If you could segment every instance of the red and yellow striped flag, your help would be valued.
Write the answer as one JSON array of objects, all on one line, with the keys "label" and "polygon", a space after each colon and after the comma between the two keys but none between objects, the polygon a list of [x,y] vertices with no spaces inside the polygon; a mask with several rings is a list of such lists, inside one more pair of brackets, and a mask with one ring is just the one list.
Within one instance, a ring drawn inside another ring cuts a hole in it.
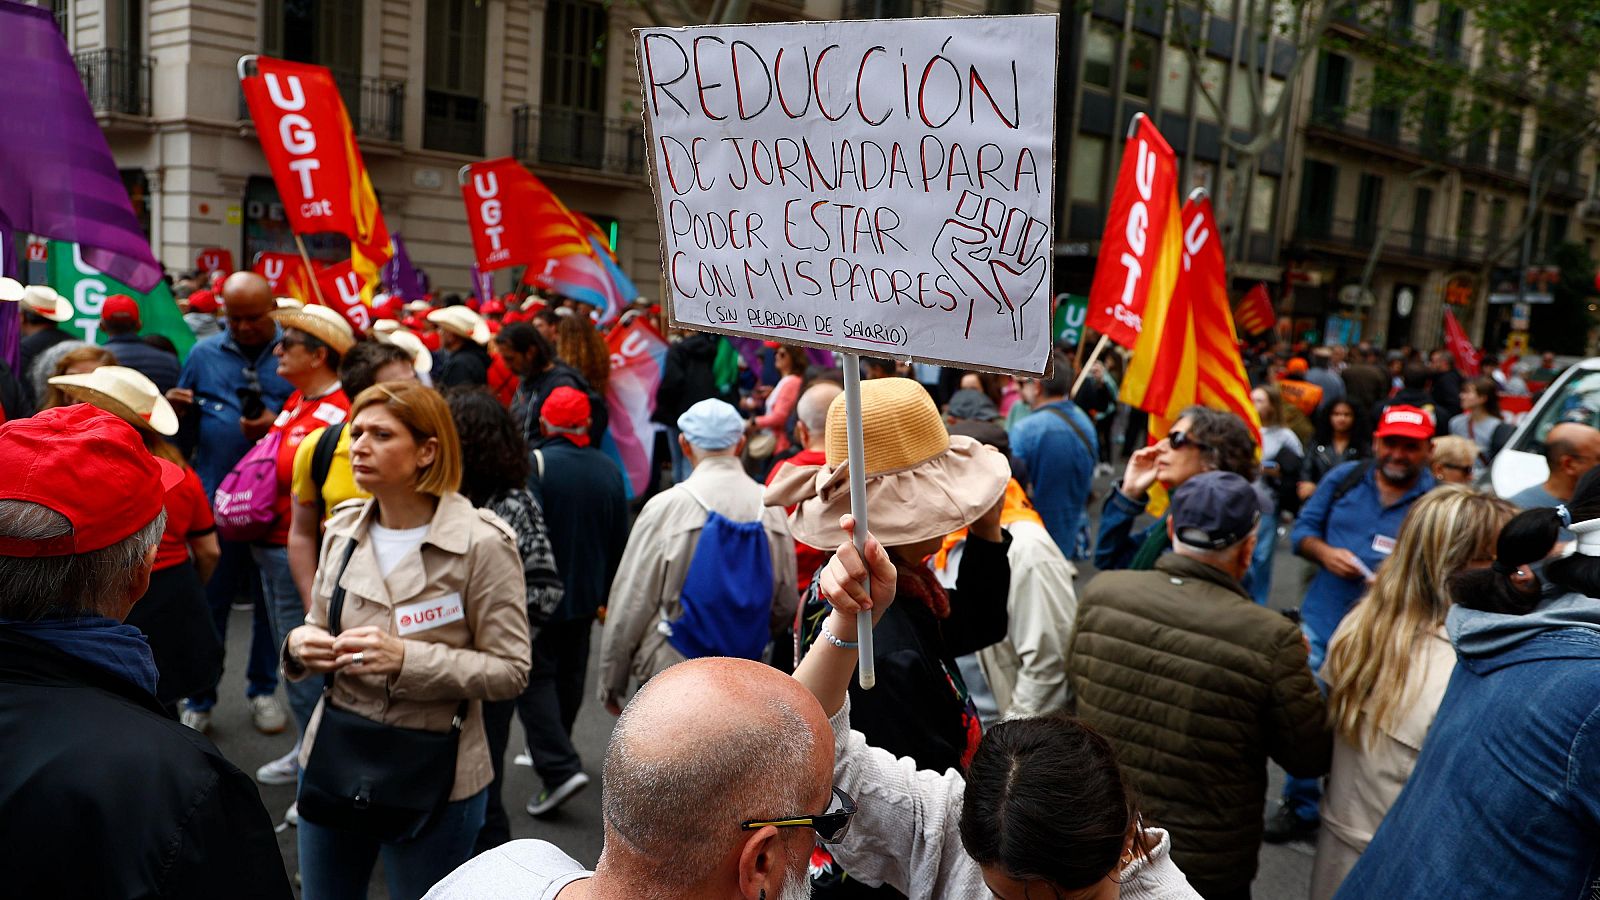
[{"label": "red and yellow striped flag", "polygon": [[1260,444],[1260,425],[1240,354],[1225,286],[1224,263],[1211,203],[1204,190],[1196,190],[1182,209],[1182,260],[1174,290],[1167,298],[1152,296],[1121,390],[1121,400],[1151,413],[1151,437],[1164,436],[1183,408],[1196,404],[1233,413],[1245,421]]},{"label": "red and yellow striped flag", "polygon": [[1269,294],[1264,283],[1257,283],[1241,300],[1235,310],[1236,323],[1244,335],[1256,335],[1270,331],[1276,323],[1276,317]]}]

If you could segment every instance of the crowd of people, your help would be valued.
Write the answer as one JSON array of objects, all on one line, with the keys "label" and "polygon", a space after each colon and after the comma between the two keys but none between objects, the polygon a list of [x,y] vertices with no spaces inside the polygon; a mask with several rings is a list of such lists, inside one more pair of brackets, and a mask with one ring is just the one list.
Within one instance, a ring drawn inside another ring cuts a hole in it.
[{"label": "crowd of people", "polygon": [[[182,278],[176,292],[198,341],[184,359],[141,330],[137,303],[108,298],[101,345],[72,340],[55,292],[21,285],[21,368],[0,368],[0,726],[0,832],[18,896],[168,897],[364,898],[380,861],[390,898],[582,897],[1250,898],[1262,842],[1313,841],[1312,898],[1582,896],[1593,879],[1600,757],[1585,736],[1600,707],[1585,687],[1600,666],[1600,429],[1566,418],[1536,434],[1548,477],[1502,500],[1480,486],[1514,429],[1502,402],[1535,394],[1560,371],[1488,365],[1468,378],[1447,353],[1258,344],[1245,355],[1260,428],[1230,412],[1191,406],[1159,435],[1118,399],[1119,358],[1095,359],[1079,381],[1077,347],[1056,347],[1045,376],[1025,378],[864,359],[860,411],[869,535],[856,549],[840,360],[798,346],[671,331],[654,404],[650,483],[639,490],[611,453],[611,355],[592,309],[554,295],[376,301],[368,335],[328,308],[277,298],[258,274]],[[294,863],[287,868],[256,786],[207,739],[225,664],[241,668],[252,727],[283,742],[253,780],[296,787]],[[604,849],[592,869],[549,842],[511,839],[517,816],[551,817],[600,775]],[[585,702],[618,716],[603,760],[584,760],[571,734]],[[543,787],[529,798],[505,796],[507,755],[524,748]],[[858,612],[871,612],[877,683],[857,682]],[[236,605],[248,606],[251,635],[229,659],[225,634]],[[1269,810],[1269,761],[1289,776]],[[1284,575],[1279,547],[1307,563]]]}]

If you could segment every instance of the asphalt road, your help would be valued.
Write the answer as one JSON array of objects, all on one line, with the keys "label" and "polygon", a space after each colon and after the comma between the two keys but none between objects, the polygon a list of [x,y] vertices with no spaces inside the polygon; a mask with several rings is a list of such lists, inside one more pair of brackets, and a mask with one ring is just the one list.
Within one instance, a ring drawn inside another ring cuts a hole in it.
[{"label": "asphalt road", "polygon": [[[600,766],[614,719],[596,703],[586,700],[577,721],[574,738],[594,782],[549,819],[535,820],[523,810],[528,799],[540,790],[540,783],[529,767],[509,765],[504,798],[514,838],[537,838],[553,842],[582,863],[592,866],[601,850]],[[291,735],[263,736],[252,729],[244,699],[243,662],[251,619],[248,612],[235,611],[230,622],[227,656],[229,667],[215,712],[211,736],[228,758],[248,772],[288,751],[293,740]],[[1255,900],[1303,900],[1307,894],[1314,847],[1306,842],[1281,846],[1264,845],[1260,855],[1260,869],[1254,885]],[[1309,567],[1290,553],[1281,536],[1275,562],[1271,607],[1297,608]],[[293,799],[293,786],[260,786],[266,808],[279,820]],[[296,868],[295,828],[280,826],[279,841],[291,879]],[[1273,811],[1284,773],[1273,766],[1267,812]],[[369,891],[372,898],[387,898],[380,868]],[[509,757],[520,751],[520,725],[514,725]],[[1080,590],[1094,570],[1084,565],[1078,580]],[[591,664],[598,655],[599,629],[595,629]],[[1096,482],[1103,497],[1105,479]]]}]

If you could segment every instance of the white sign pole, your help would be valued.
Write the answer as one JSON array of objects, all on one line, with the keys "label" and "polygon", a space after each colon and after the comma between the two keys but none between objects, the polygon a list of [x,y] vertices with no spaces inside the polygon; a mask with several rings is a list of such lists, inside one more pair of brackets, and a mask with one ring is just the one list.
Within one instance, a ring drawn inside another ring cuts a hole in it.
[{"label": "white sign pole", "polygon": [[[854,542],[865,563],[867,534],[869,529],[865,481],[864,444],[861,416],[860,381],[860,356],[853,353],[843,353],[843,360],[847,434],[847,457],[849,469],[851,513],[855,521]],[[871,610],[858,611],[857,639],[858,643],[858,680],[863,691],[872,689],[876,682]],[[870,568],[865,586],[870,596]]]}]

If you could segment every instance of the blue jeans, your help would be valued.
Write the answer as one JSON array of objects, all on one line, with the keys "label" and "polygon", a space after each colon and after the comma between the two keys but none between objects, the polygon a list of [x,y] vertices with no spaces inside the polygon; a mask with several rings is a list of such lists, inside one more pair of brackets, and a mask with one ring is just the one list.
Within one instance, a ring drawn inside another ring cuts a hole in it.
[{"label": "blue jeans", "polygon": [[[261,596],[261,582],[248,545],[230,541],[220,541],[221,555],[217,566],[206,587],[206,597],[219,638],[225,642],[232,602],[242,594],[253,601],[252,619],[253,623],[246,670],[247,682],[246,697],[271,696],[276,691],[278,683],[277,647],[273,639],[274,630],[265,604]],[[208,712],[217,702],[217,688],[213,687],[191,697],[188,702],[189,708]]]},{"label": "blue jeans", "polygon": [[439,817],[420,837],[402,844],[382,843],[364,836],[321,826],[302,818],[298,827],[297,841],[303,900],[365,900],[375,863],[381,854],[390,900],[418,900],[440,880],[471,858],[475,840],[485,818],[487,790],[447,805]]},{"label": "blue jeans", "polygon": [[[292,577],[286,547],[280,546],[258,545],[252,547],[252,554],[261,572],[261,584],[266,606],[272,618],[275,648],[281,648],[290,631],[305,623],[306,611]],[[300,681],[285,681],[285,688],[292,715],[296,723],[299,735],[303,735],[321,694],[322,678],[307,678]]]},{"label": "blue jeans", "polygon": [[1258,605],[1267,606],[1270,596],[1273,562],[1277,541],[1278,515],[1262,516],[1258,529],[1258,540],[1246,579],[1249,592]]},{"label": "blue jeans", "polygon": [[[1302,778],[1290,776],[1286,778],[1281,800],[1301,819],[1314,822],[1320,821],[1319,807],[1322,794],[1319,778]],[[1327,649],[1328,637],[1318,635],[1302,621],[1301,628],[1309,644],[1309,665],[1319,687],[1326,695],[1327,686],[1319,676]]]}]

